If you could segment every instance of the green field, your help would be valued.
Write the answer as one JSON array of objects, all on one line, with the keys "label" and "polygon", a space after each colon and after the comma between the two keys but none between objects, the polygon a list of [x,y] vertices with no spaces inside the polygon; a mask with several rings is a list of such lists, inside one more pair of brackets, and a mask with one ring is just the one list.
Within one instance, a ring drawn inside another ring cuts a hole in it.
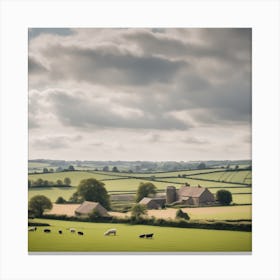
[{"label": "green field", "polygon": [[166,178],[164,179],[159,179],[162,181],[169,182],[173,182],[168,184],[170,184],[174,183],[175,184],[181,184],[188,183],[192,186],[197,186],[198,184],[204,187],[242,187],[245,185],[229,183],[221,182],[217,182],[201,180],[197,179],[183,178]]},{"label": "green field", "polygon": [[[158,178],[167,177],[178,177],[178,175],[184,175],[182,174],[188,175],[202,173],[208,173],[214,171],[219,171],[222,169],[218,168],[220,169],[209,169],[191,170],[174,171],[164,172],[160,172],[142,173],[120,173],[118,174],[121,175],[132,177],[149,177],[154,176]],[[119,173],[117,173],[111,172],[105,172],[111,175],[115,175]]]},{"label": "green field", "polygon": [[59,188],[55,187],[48,187],[46,188],[33,188],[28,190],[28,199],[30,200],[33,196],[38,195],[44,195],[49,198],[52,202],[55,202],[58,197],[61,196],[65,199],[68,200],[76,190],[78,188],[74,187],[66,187],[68,188],[63,187]]},{"label": "green field", "polygon": [[251,171],[228,171],[226,172],[218,172],[205,174],[201,174],[192,176],[192,178],[202,179],[213,180],[224,182],[233,182],[238,183],[251,184]]},{"label": "green field", "polygon": [[[38,227],[38,230],[34,232],[29,232],[28,245],[29,252],[251,252],[252,248],[251,240],[253,235],[249,232],[228,231],[216,230],[175,228],[138,225],[115,224],[74,222],[53,220],[35,219],[31,222],[41,222],[50,224],[51,233],[43,233],[44,227]],[[117,228],[117,236],[104,236],[104,232],[111,228]],[[84,237],[71,233],[66,229],[72,227],[84,232]],[[137,236],[143,233],[154,233],[154,239],[141,239]],[[57,234],[59,229],[63,229],[63,235]]]},{"label": "green field", "polygon": [[51,166],[47,163],[35,162],[28,162],[28,168],[32,169],[35,168],[40,168],[44,169],[42,168],[47,167]]},{"label": "green field", "polygon": [[[110,194],[117,193],[135,193],[138,187],[141,182],[152,182],[160,192],[164,192],[168,185],[175,185],[178,189],[181,184],[188,182],[192,186],[200,185],[209,188],[211,192],[215,194],[220,188],[231,191],[233,195],[233,202],[242,204],[247,203],[251,203],[251,194],[234,194],[237,193],[251,193],[252,189],[243,185],[221,182],[217,182],[201,180],[197,180],[186,178],[177,178],[179,177],[159,179],[157,176],[166,176],[172,174],[179,174],[179,172],[155,173],[157,175],[153,181],[150,181],[144,178],[142,180],[124,176],[133,176],[137,177],[139,175],[148,177],[149,174],[129,174],[106,172],[108,173],[103,173],[91,171],[90,172],[80,171],[73,172],[65,172],[41,174],[33,174],[29,175],[29,180],[35,181],[40,178],[46,180],[55,182],[59,179],[63,181],[65,177],[69,177],[71,180],[71,185],[75,187],[67,188],[48,187],[46,188],[31,188],[28,192],[29,199],[34,196],[39,194],[47,196],[54,202],[60,196],[67,200],[76,191],[76,187],[82,179],[93,178],[98,180],[102,180],[105,185],[105,187]],[[248,171],[239,171],[237,172],[229,172],[240,178],[249,175]],[[204,176],[210,178],[216,178],[217,174],[229,173],[227,172],[218,172],[216,173],[201,174],[197,176]],[[180,173],[180,174],[190,172],[189,170]],[[207,171],[205,170],[194,170],[191,172],[198,171]],[[164,182],[156,181],[160,180]]]},{"label": "green field", "polygon": [[250,194],[234,194],[232,195],[233,201],[234,203],[241,204],[251,204],[252,202],[252,195]]},{"label": "green field", "polygon": [[229,220],[248,219],[248,220],[252,219],[252,206],[250,205],[244,205],[240,206],[224,206],[214,207],[192,208],[184,208],[183,211],[188,213],[191,219],[200,219],[204,220],[208,219],[215,220]]}]

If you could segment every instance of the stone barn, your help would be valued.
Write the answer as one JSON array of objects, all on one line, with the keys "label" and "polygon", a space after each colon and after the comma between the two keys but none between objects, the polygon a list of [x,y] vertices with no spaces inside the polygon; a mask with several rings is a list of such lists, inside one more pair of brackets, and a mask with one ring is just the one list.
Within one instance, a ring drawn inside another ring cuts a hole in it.
[{"label": "stone barn", "polygon": [[105,208],[99,203],[98,202],[84,201],[75,211],[75,215],[78,216],[87,216],[93,212],[94,210],[98,212],[101,217],[110,217],[110,216]]},{"label": "stone barn", "polygon": [[164,207],[166,202],[166,199],[164,198],[153,198],[145,197],[138,203],[144,205],[148,208],[146,209],[160,209]]},{"label": "stone barn", "polygon": [[176,190],[177,189],[173,186],[168,186],[166,190],[166,203],[169,204],[178,204],[193,205],[197,206],[202,205],[210,205],[214,203],[215,202],[215,198],[213,194],[206,188],[200,186],[196,187],[192,187],[187,185],[183,185],[180,189]]}]

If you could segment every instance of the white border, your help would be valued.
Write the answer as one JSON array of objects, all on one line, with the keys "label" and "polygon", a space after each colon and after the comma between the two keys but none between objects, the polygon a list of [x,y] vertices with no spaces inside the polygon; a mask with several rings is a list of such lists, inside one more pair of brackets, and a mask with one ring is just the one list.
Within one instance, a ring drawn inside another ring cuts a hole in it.
[{"label": "white border", "polygon": [[[279,279],[279,235],[279,120],[279,1],[179,1],[128,2],[106,1],[101,2],[77,1],[22,1],[1,1],[1,158],[1,214],[1,240],[0,279],[169,279]],[[37,256],[27,254],[26,208],[27,202],[26,184],[27,180],[27,27],[126,27],[253,27],[253,33],[253,248],[253,255],[159,255],[153,256],[131,255],[125,256],[105,255]]]}]

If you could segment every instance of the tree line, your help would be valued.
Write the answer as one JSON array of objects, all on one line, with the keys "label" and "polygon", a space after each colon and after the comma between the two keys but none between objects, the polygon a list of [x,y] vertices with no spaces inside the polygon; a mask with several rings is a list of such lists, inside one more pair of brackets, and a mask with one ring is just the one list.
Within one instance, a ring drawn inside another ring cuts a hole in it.
[{"label": "tree line", "polygon": [[69,177],[65,177],[64,180],[59,179],[54,182],[53,181],[45,180],[41,178],[39,178],[36,180],[28,180],[28,188],[48,187],[71,187],[71,180]]}]

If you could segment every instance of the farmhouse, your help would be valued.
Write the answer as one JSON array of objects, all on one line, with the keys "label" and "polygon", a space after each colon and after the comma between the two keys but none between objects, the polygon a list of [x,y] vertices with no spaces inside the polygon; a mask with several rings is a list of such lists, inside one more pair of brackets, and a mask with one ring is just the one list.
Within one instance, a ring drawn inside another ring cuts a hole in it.
[{"label": "farmhouse", "polygon": [[146,206],[148,210],[149,209],[159,209],[163,208],[166,202],[166,199],[164,198],[154,198],[144,197],[139,203]]},{"label": "farmhouse", "polygon": [[176,190],[177,189],[173,186],[168,186],[166,190],[166,203],[169,204],[175,204],[194,205],[198,206],[203,205],[209,205],[214,203],[215,202],[215,198],[213,194],[206,188],[200,186],[196,187],[191,187],[188,185],[183,185],[180,189]]},{"label": "farmhouse", "polygon": [[75,211],[75,215],[78,216],[86,216],[90,214],[95,210],[100,216],[105,217],[110,217],[110,216],[105,208],[99,203],[98,202],[84,201]]}]

